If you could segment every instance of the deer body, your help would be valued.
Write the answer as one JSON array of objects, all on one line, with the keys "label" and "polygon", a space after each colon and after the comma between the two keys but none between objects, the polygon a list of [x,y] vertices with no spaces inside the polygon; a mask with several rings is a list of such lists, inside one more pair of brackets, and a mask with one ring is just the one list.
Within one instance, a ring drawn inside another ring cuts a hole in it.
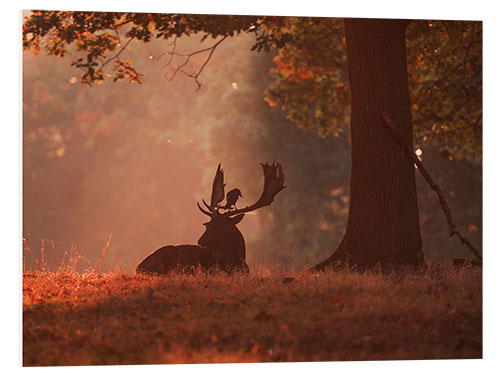
[{"label": "deer body", "polygon": [[[210,205],[203,201],[207,209],[203,209],[198,203],[200,211],[210,217],[210,221],[204,224],[206,229],[198,241],[198,245],[191,245],[163,246],[152,253],[142,260],[136,268],[136,272],[165,274],[174,270],[187,271],[199,266],[202,270],[218,269],[228,272],[236,271],[249,272],[249,268],[246,262],[246,248],[244,238],[236,226],[243,218],[246,213],[270,205],[278,192],[285,188],[283,184],[285,178],[280,163],[272,164],[262,164],[264,175],[264,188],[260,198],[252,205],[241,209],[231,208],[237,200],[231,201],[232,196],[228,196],[228,205],[222,208],[219,204],[224,198],[224,179],[223,172],[219,164],[214,180]],[[237,193],[241,196],[239,189],[234,189]]]},{"label": "deer body", "polygon": [[238,217],[226,219],[216,218],[205,224],[206,230],[199,240],[197,245],[169,245],[161,247],[142,260],[136,268],[136,272],[143,273],[149,273],[166,274],[175,270],[186,271],[199,267],[203,270],[208,270],[218,268],[229,273],[235,271],[249,272],[249,268],[246,262],[246,248],[243,236],[235,225],[242,219],[244,215]]},{"label": "deer body", "polygon": [[180,270],[185,270],[199,265],[203,269],[208,269],[215,266],[215,261],[212,248],[193,245],[179,245],[175,246],[171,245],[167,245],[160,248],[155,251],[142,260],[136,268],[136,272],[141,273],[149,273],[166,274],[171,271]]}]

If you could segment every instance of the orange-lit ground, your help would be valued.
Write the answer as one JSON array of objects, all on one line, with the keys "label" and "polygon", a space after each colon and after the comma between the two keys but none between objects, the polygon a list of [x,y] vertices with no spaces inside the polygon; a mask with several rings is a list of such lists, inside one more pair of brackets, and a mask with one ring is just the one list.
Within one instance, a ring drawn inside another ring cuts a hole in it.
[{"label": "orange-lit ground", "polygon": [[482,358],[482,299],[481,270],[443,268],[418,274],[392,275],[348,273],[305,274],[290,282],[283,283],[284,274],[276,269],[272,273],[256,271],[250,276],[205,275],[160,277],[133,276],[122,274],[28,273],[24,275],[23,296],[24,305],[23,342],[23,361],[25,366],[54,365],[73,365],[287,361],[470,358]]}]

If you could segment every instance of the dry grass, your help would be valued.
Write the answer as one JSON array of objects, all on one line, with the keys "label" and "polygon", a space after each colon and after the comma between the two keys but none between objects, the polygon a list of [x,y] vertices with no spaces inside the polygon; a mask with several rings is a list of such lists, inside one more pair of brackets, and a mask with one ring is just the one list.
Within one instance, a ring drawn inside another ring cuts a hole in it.
[{"label": "dry grass", "polygon": [[415,359],[482,358],[482,278],[480,269],[443,267],[419,273],[396,274],[336,272],[297,275],[295,281],[283,283],[284,273],[255,271],[251,276],[218,274],[174,275],[167,277],[153,277],[120,273],[25,272],[23,283],[23,358],[24,366],[238,362],[368,360]]}]

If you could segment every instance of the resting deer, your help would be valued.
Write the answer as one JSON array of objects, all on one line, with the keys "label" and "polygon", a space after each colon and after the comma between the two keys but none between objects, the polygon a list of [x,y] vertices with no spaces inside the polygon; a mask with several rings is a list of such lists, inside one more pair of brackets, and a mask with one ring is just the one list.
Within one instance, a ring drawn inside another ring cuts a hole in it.
[{"label": "resting deer", "polygon": [[224,198],[224,180],[223,171],[219,163],[214,179],[210,204],[208,204],[202,199],[206,209],[197,204],[201,212],[210,217],[208,222],[204,223],[206,230],[198,241],[198,245],[169,245],[161,247],[142,260],[136,268],[136,272],[165,274],[173,270],[188,271],[200,266],[202,270],[208,270],[218,268],[229,273],[235,270],[249,273],[249,268],[246,262],[246,248],[244,238],[236,226],[243,218],[246,213],[270,205],[278,193],[285,188],[283,184],[285,179],[281,165],[277,163],[269,164],[262,164],[264,176],[264,187],[260,198],[253,204],[241,209],[227,209],[219,204]]}]

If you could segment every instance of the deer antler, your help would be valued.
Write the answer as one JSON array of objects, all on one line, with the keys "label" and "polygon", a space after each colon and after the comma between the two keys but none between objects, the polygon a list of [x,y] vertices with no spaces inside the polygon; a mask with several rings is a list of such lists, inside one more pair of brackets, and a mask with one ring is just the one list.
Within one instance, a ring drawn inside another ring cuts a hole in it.
[{"label": "deer antler", "polygon": [[219,163],[214,179],[213,183],[211,199],[210,207],[213,209],[225,198],[224,189],[226,185],[224,182],[224,172],[221,168],[221,164]]},{"label": "deer antler", "polygon": [[285,176],[283,172],[281,164],[273,162],[273,164],[271,165],[259,163],[263,167],[264,179],[264,186],[263,191],[259,199],[252,205],[241,209],[231,210],[222,215],[228,217],[248,212],[270,205],[273,201],[275,196],[287,186],[284,186]]},{"label": "deer antler", "polygon": [[214,179],[212,188],[212,192],[211,196],[210,205],[206,203],[205,199],[202,199],[203,204],[205,205],[208,211],[204,209],[197,203],[199,210],[210,217],[216,212],[218,205],[224,198],[224,189],[226,184],[224,184],[224,172],[221,167],[221,165],[219,162],[217,169]]}]

